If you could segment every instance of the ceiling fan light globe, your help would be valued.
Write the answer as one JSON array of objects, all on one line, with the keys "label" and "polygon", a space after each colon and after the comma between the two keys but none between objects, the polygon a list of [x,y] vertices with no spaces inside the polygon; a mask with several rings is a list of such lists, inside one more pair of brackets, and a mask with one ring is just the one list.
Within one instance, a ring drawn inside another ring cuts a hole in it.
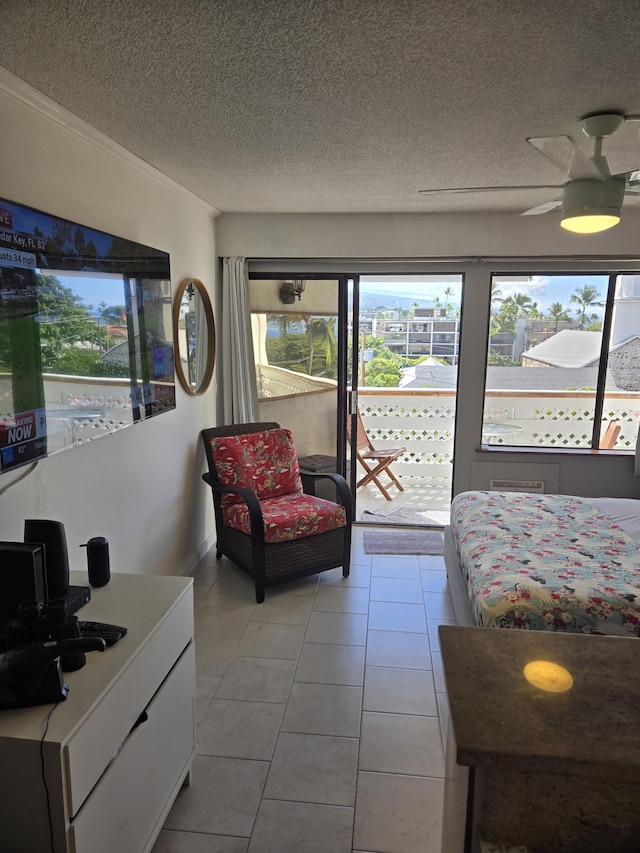
[{"label": "ceiling fan light globe", "polygon": [[610,177],[605,180],[573,180],[566,184],[563,192],[561,226],[566,230],[581,234],[594,234],[608,229],[619,223],[626,183],[624,179]]},{"label": "ceiling fan light globe", "polygon": [[573,213],[569,215],[564,214],[561,221],[561,227],[574,233],[581,234],[592,234],[601,232],[617,225],[620,221],[620,217],[619,213],[592,213],[576,214]]}]

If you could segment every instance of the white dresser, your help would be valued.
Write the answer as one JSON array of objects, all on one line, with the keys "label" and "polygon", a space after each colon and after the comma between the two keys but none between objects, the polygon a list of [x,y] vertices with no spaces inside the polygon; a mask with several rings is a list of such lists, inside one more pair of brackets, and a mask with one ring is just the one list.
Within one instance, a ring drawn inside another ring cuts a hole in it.
[{"label": "white dresser", "polygon": [[[104,652],[88,652],[85,667],[65,675],[69,696],[54,709],[44,736],[46,719],[52,705],[0,712],[0,847],[4,853],[140,853],[151,849],[180,787],[188,779],[195,748],[194,706],[195,686],[192,579],[114,573],[108,586],[91,590],[91,601],[78,612],[78,618],[127,626],[128,634]],[[86,584],[86,574],[72,572],[71,584]]]}]

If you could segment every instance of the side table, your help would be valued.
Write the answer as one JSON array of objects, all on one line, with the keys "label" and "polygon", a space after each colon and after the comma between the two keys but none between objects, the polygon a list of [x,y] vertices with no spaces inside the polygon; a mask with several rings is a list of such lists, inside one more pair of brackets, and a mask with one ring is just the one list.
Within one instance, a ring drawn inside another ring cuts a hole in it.
[{"label": "side table", "polygon": [[640,643],[639,639],[510,629],[440,626],[439,634],[450,712],[445,799],[443,853],[477,853],[483,844],[503,845],[543,853],[615,853],[637,849],[640,832],[640,700]]},{"label": "side table", "polygon": [[[313,454],[298,458],[299,467],[313,473],[330,473],[337,472],[337,457],[323,454]],[[314,484],[313,494],[319,497],[334,501],[336,500],[336,490],[334,485],[327,479]]]}]

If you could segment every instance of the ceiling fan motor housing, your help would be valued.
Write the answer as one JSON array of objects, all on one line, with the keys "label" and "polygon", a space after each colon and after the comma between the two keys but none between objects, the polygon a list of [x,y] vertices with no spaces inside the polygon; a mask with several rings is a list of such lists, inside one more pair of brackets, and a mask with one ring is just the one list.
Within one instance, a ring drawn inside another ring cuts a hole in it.
[{"label": "ceiling fan motor housing", "polygon": [[563,193],[562,210],[564,216],[606,215],[619,216],[625,194],[626,178],[610,177],[604,180],[590,179],[571,181],[565,185]]}]

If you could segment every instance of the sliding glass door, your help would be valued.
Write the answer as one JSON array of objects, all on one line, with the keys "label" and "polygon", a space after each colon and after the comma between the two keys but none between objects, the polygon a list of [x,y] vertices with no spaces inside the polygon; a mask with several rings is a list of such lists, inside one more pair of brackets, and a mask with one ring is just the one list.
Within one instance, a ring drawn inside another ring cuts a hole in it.
[{"label": "sliding glass door", "polygon": [[462,292],[462,274],[396,275],[361,275],[350,280],[348,324],[351,349],[347,390],[350,409],[350,455],[352,480],[356,499],[356,519],[369,523],[395,523],[439,526],[447,522],[452,487],[453,449]]}]

